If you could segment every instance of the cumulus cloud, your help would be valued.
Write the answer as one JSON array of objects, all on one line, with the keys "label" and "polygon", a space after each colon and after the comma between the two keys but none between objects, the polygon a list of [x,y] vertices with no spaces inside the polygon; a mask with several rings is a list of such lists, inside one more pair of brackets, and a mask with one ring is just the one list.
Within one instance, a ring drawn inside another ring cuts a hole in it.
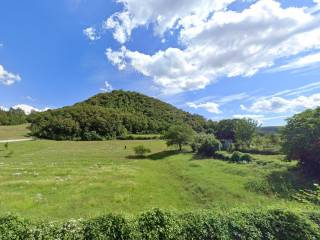
[{"label": "cumulus cloud", "polygon": [[200,0],[196,1],[192,0],[150,0],[146,1],[140,0],[118,0],[117,2],[123,4],[123,10],[115,13],[106,20],[103,26],[108,29],[112,29],[114,38],[121,43],[125,43],[131,36],[132,30],[140,26],[154,25],[154,30],[156,34],[161,36],[164,32],[170,29],[179,27],[181,24],[180,20],[186,24],[190,24],[194,21],[204,21],[212,11],[216,11],[224,9],[231,3],[236,0]]},{"label": "cumulus cloud", "polygon": [[100,35],[98,34],[96,29],[92,27],[89,27],[85,29],[84,28],[83,33],[89,40],[94,41],[100,39]]},{"label": "cumulus cloud", "polygon": [[221,112],[219,108],[219,104],[218,104],[214,102],[207,102],[198,104],[190,102],[189,102],[186,104],[190,107],[195,109],[202,108],[211,113],[218,114],[222,113]]},{"label": "cumulus cloud", "polygon": [[13,84],[21,80],[21,77],[17,74],[16,74],[6,71],[2,65],[0,65],[0,84],[8,85],[8,86]]},{"label": "cumulus cloud", "polygon": [[106,81],[105,80],[104,87],[100,89],[101,91],[105,92],[109,92],[113,90],[113,88],[111,84]]},{"label": "cumulus cloud", "polygon": [[312,109],[317,107],[320,106],[320,94],[314,94],[310,96],[301,96],[291,99],[286,99],[282,97],[261,98],[255,101],[251,106],[247,107],[243,105],[241,105],[241,109],[244,110],[256,113],[268,112],[275,113],[296,112],[311,108]]},{"label": "cumulus cloud", "polygon": [[[151,54],[147,54],[136,51],[132,51],[123,47],[118,52],[107,48],[107,56],[111,63],[115,65],[121,70],[130,67],[142,74],[153,79],[156,84],[167,93],[175,93],[183,91],[201,89],[214,82],[220,77],[251,76],[263,69],[273,66],[276,60],[293,56],[306,51],[320,48],[320,29],[319,18],[310,12],[307,7],[300,8],[294,7],[283,8],[279,2],[274,0],[262,0],[252,3],[248,9],[238,12],[225,9],[231,1],[184,1],[182,10],[175,9],[175,4],[182,1],[158,1],[153,7],[150,0],[142,9],[137,8],[141,4],[139,0],[120,0],[125,5],[125,10],[109,18],[112,23],[107,24],[119,38],[120,42],[125,42],[133,29],[137,26],[147,25],[154,22],[155,32],[162,33],[168,29],[176,28],[182,48],[173,47]],[[118,17],[120,13],[126,17]],[[152,10],[147,12],[152,5]]]},{"label": "cumulus cloud", "polygon": [[49,110],[50,108],[39,109],[29,105],[25,104],[19,104],[14,106],[11,108],[16,109],[20,109],[24,111],[26,115],[27,114],[31,114],[33,111],[37,112],[41,112]]}]

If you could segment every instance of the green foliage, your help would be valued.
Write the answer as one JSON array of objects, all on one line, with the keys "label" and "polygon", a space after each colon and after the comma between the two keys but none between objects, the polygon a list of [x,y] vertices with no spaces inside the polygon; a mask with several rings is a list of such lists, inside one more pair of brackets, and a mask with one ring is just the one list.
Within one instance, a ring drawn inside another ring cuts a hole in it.
[{"label": "green foliage", "polygon": [[251,142],[257,130],[258,122],[254,120],[250,119],[235,119],[236,124],[235,135],[235,141],[237,145],[238,145],[240,149],[246,147],[250,147]]},{"label": "green foliage", "polygon": [[[85,104],[97,106],[101,106],[105,108],[112,109],[117,109],[122,112],[131,113],[131,114],[145,116],[147,125],[145,129],[142,129],[154,133],[161,133],[161,131],[165,131],[172,125],[176,125],[182,123],[184,123],[190,126],[196,131],[203,131],[207,127],[206,120],[202,117],[198,115],[193,115],[178,109],[171,105],[154,98],[146,96],[142,94],[135,92],[117,90],[110,93],[102,93],[95,96],[87,100],[83,103],[80,103],[80,105]],[[130,132],[137,132],[130,129],[126,129]]]},{"label": "green foliage", "polygon": [[319,184],[314,184],[314,189],[310,190],[301,190],[292,197],[298,201],[306,203],[312,203],[318,205],[320,205],[320,188]]},{"label": "green foliage", "polygon": [[12,107],[9,111],[5,111],[1,109],[0,110],[0,126],[3,125],[17,125],[22,124],[27,122],[27,116],[22,109],[12,109]]},{"label": "green foliage", "polygon": [[118,240],[130,240],[132,236],[131,237],[132,231],[131,227],[128,221],[124,218],[122,216],[109,214],[110,215],[103,216],[84,222],[84,227],[83,231],[84,235],[84,239],[88,240],[95,239]]},{"label": "green foliage", "polygon": [[153,210],[145,213],[140,216],[137,220],[137,224],[139,239],[152,240],[166,240],[173,239],[171,240],[177,239],[180,233],[180,225],[175,215],[168,212],[162,211],[158,209]]},{"label": "green foliage", "polygon": [[14,239],[12,240],[19,239],[31,239],[31,232],[32,228],[30,222],[12,215],[8,215],[6,216],[0,217],[0,239],[3,240],[9,240]]},{"label": "green foliage", "polygon": [[96,140],[109,139],[126,136],[128,134],[150,134],[148,133],[160,134],[168,129],[171,125],[179,125],[183,123],[191,127],[196,131],[208,131],[212,128],[213,122],[208,123],[203,117],[185,112],[159,100],[134,92],[118,91],[114,91],[110,93],[99,94],[85,101],[70,107],[66,107],[55,110],[51,110],[41,113],[36,113],[29,117],[31,124],[31,131],[33,135],[42,138],[61,140]]},{"label": "green foliage", "polygon": [[236,211],[212,212],[207,211],[184,213],[172,213],[158,209],[154,209],[132,219],[125,218],[121,216],[111,214],[83,221],[75,220],[68,221],[64,223],[55,223],[49,222],[33,223],[11,215],[0,218],[0,240],[22,239],[26,240],[41,239],[52,240],[56,239],[75,240],[89,240],[93,239],[114,240],[128,240],[132,239],[151,240],[236,240],[303,240],[314,240],[320,238],[319,213],[312,212],[300,213],[290,211],[278,210],[256,211],[240,210]]},{"label": "green foliage", "polygon": [[182,146],[190,144],[193,140],[194,136],[194,132],[191,127],[190,127],[187,125],[178,125],[174,126],[171,126],[165,134],[164,137],[166,139],[167,143],[168,146],[177,145],[180,151],[182,150]]},{"label": "green foliage", "polygon": [[238,151],[234,151],[231,156],[230,160],[234,162],[240,162],[241,161],[242,153]]},{"label": "green foliage", "polygon": [[216,136],[221,140],[230,140],[233,142],[235,142],[236,128],[237,130],[236,123],[237,125],[237,120],[233,119],[225,119],[227,120],[223,120],[219,121],[216,127]]},{"label": "green foliage", "polygon": [[244,153],[244,154],[238,151],[234,151],[231,156],[230,159],[233,162],[238,162],[236,163],[243,162],[249,162],[253,161],[253,159],[252,155],[248,154],[249,153]]},{"label": "green foliage", "polygon": [[141,157],[148,153],[152,152],[151,151],[150,149],[143,146],[144,145],[139,145],[135,147],[134,146],[134,151],[136,155]]},{"label": "green foliage", "polygon": [[244,148],[240,151],[244,152],[260,154],[272,155],[281,153],[281,147],[282,143],[281,139],[281,135],[277,133],[271,133],[273,134],[268,133],[264,134],[265,133],[259,133],[253,137],[250,148]]},{"label": "green foliage", "polygon": [[292,117],[288,119],[287,124],[282,132],[283,140],[284,140],[283,147],[284,152],[287,154],[288,159],[297,159],[300,161],[301,165],[308,173],[312,175],[316,175],[320,178],[320,107],[314,110],[307,110],[303,113],[297,114]]},{"label": "green foliage", "polygon": [[250,146],[250,144],[257,130],[258,123],[254,120],[250,119],[225,119],[227,120],[222,120],[218,122],[216,129],[216,136],[221,140],[228,140],[234,143],[238,149]]},{"label": "green foliage", "polygon": [[139,117],[129,114],[119,112],[114,110],[96,106],[78,105],[80,106],[67,107],[56,110],[50,110],[46,112],[34,114],[31,121],[31,128],[32,135],[42,138],[45,138],[59,140],[96,140],[111,139],[117,136],[122,136],[126,134],[128,129],[130,129],[132,124],[137,128],[136,122],[144,122],[143,116]]},{"label": "green foliage", "polygon": [[245,162],[249,162],[253,161],[253,158],[250,154],[246,153],[241,156],[241,161]]},{"label": "green foliage", "polygon": [[210,157],[214,156],[216,152],[221,150],[221,145],[220,141],[216,139],[214,135],[210,134],[200,134],[195,136],[194,140],[191,145],[193,151],[201,155]]}]

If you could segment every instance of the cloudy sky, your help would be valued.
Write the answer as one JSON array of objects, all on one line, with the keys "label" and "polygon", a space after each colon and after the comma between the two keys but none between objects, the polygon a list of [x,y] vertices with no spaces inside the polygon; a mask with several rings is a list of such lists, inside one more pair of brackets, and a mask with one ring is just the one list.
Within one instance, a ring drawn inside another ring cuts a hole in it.
[{"label": "cloudy sky", "polygon": [[0,4],[1,8],[0,23],[0,107],[7,108],[18,105],[30,110],[30,106],[40,110],[48,107],[55,108],[81,101],[97,93],[119,89],[138,91],[159,98],[187,111],[200,114],[210,119],[237,118],[248,117],[256,119],[265,125],[275,125],[284,124],[286,118],[307,108],[314,108],[320,105],[320,0],[292,0],[288,1],[262,0],[111,0],[32,0],[28,1],[12,0],[3,0]]}]

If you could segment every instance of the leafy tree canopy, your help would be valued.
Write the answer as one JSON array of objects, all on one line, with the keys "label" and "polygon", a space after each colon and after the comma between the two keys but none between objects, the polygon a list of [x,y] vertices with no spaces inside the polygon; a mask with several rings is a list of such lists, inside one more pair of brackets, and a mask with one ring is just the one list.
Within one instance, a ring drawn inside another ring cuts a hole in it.
[{"label": "leafy tree canopy", "polygon": [[194,134],[194,132],[190,126],[186,125],[177,125],[169,128],[164,137],[167,139],[167,145],[169,146],[176,145],[178,146],[180,151],[182,150],[182,146],[190,144],[193,140]]},{"label": "leafy tree canopy", "polygon": [[287,124],[282,131],[283,142],[283,149],[289,159],[298,159],[300,162],[303,168],[307,170],[311,174],[317,174],[320,178],[320,107],[314,110],[307,110],[304,112],[295,115],[287,120]]}]

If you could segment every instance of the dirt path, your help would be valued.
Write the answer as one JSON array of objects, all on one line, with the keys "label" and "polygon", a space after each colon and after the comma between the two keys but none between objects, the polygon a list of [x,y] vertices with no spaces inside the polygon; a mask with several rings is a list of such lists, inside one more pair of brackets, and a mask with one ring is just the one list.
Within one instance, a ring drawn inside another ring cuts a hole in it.
[{"label": "dirt path", "polygon": [[34,139],[31,138],[28,138],[24,139],[16,139],[4,140],[0,140],[0,143],[8,143],[15,142],[30,141]]}]

